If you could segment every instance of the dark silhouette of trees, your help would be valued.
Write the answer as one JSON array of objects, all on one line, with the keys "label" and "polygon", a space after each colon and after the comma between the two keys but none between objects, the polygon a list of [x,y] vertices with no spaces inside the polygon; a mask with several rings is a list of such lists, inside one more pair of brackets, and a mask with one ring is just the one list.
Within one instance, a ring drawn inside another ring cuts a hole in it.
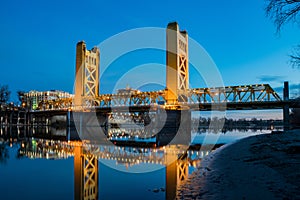
[{"label": "dark silhouette of trees", "polygon": [[10,93],[11,93],[8,88],[8,85],[2,85],[4,86],[0,86],[0,104],[2,103],[6,103],[8,102],[10,97]]},{"label": "dark silhouette of trees", "polygon": [[[212,118],[208,118],[201,117],[197,118],[192,118],[192,129],[201,133],[203,132],[207,132],[210,127],[210,131],[212,131],[215,133],[219,133],[222,128],[221,133],[227,133],[225,132],[230,131],[237,130],[243,132],[250,130],[254,132],[258,130],[268,130],[279,129],[284,126],[283,125],[283,121],[281,120],[265,119],[255,119],[257,118],[248,119],[242,118],[244,119],[235,119],[219,118],[215,117],[211,119]],[[221,128],[220,125],[224,125]]]},{"label": "dark silhouette of trees", "polygon": [[[292,108],[291,110],[290,119],[291,125],[294,127],[300,127],[300,108]],[[296,101],[297,99],[300,103],[300,97],[296,98]]]},{"label": "dark silhouette of trees", "polygon": [[291,114],[290,118],[291,116],[291,123],[293,126],[300,127],[300,108],[292,108]]},{"label": "dark silhouette of trees", "polygon": [[21,104],[23,101],[25,92],[21,90],[18,90],[17,93],[18,99]]},{"label": "dark silhouette of trees", "polygon": [[[283,25],[289,22],[294,23],[300,23],[300,0],[265,0],[267,3],[265,10],[267,15],[274,23],[277,29],[277,33],[279,33]],[[293,52],[290,56],[291,59],[290,62],[293,67],[297,67],[300,68],[300,45],[296,46],[298,47],[295,47]]]}]

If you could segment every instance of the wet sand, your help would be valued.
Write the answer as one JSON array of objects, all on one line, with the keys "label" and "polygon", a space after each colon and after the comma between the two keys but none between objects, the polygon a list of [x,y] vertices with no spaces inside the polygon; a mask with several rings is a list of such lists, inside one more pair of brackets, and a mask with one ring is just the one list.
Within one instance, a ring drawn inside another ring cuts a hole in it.
[{"label": "wet sand", "polygon": [[202,164],[180,188],[177,195],[177,199],[300,199],[300,130],[295,130],[284,133],[268,134],[253,136],[239,140],[231,144],[223,146],[203,159]]}]

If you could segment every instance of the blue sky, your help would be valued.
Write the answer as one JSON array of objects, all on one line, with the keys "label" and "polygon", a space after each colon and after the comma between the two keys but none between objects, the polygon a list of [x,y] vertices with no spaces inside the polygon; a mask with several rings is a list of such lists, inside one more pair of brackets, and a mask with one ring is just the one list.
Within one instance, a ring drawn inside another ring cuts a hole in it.
[{"label": "blue sky", "polygon": [[[288,54],[292,52],[292,47],[300,43],[300,29],[298,25],[289,24],[284,27],[279,36],[275,34],[276,29],[272,22],[264,16],[264,1],[260,0],[246,1],[233,0],[229,1],[192,1],[188,2],[172,1],[83,1],[17,1],[5,1],[1,3],[0,12],[1,29],[0,34],[0,57],[1,75],[0,84],[8,84],[13,93],[12,100],[16,101],[15,90],[44,90],[57,89],[72,92],[73,88],[75,69],[75,48],[78,41],[85,40],[89,49],[116,34],[131,29],[145,27],[159,27],[164,28],[170,21],[177,21],[182,29],[186,29],[191,37],[203,46],[215,62],[222,76],[225,85],[240,85],[262,83],[268,83],[280,91],[284,80],[288,80],[293,89],[300,84],[300,69],[293,69],[288,63]],[[133,66],[150,63],[158,63],[165,64],[165,53],[160,51],[146,51],[142,52],[134,52],[122,57],[114,63],[113,69],[122,69],[108,71],[101,84],[101,93],[110,92],[121,73],[129,70]],[[191,85],[200,86],[195,79],[191,78]],[[146,60],[146,53],[150,53]],[[113,75],[118,71],[119,75]],[[150,72],[144,71],[151,76]]]}]

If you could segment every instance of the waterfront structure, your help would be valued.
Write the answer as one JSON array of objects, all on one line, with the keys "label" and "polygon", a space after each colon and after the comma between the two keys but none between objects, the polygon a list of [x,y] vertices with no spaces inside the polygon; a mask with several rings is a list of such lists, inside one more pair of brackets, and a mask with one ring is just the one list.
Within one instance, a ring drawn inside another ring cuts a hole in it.
[{"label": "waterfront structure", "polygon": [[[99,95],[99,83],[100,51],[97,47],[87,50],[86,45],[84,41],[78,42],[76,48],[76,59],[75,96],[62,100],[62,99],[43,101],[40,106],[45,113],[32,113],[36,119],[43,119],[46,112],[49,119],[58,114],[66,116],[69,127],[75,124],[81,126],[100,126],[104,134],[107,136],[107,125],[108,117],[113,113],[126,113],[124,112],[136,113],[141,116],[148,116],[152,112],[162,117],[161,113],[165,113],[165,119],[159,118],[153,123],[155,127],[151,127],[151,131],[156,135],[157,145],[165,145],[172,139],[176,133],[180,132],[178,140],[182,140],[186,142],[190,141],[190,136],[183,133],[189,133],[190,127],[191,115],[191,111],[214,110],[225,111],[223,110],[284,109],[284,115],[285,127],[288,127],[289,116],[288,113],[290,107],[300,107],[299,103],[289,99],[288,92],[288,84],[285,82],[285,89],[283,101],[279,96],[272,88],[269,84],[260,84],[237,86],[233,86],[206,88],[189,88],[188,47],[188,35],[186,31],[180,31],[178,24],[173,22],[168,24],[166,32],[166,44],[167,48],[166,55],[166,89],[157,91],[142,91],[130,89],[120,89],[114,94],[103,94]],[[140,120],[145,122],[146,127],[149,120]],[[58,108],[57,112],[50,110],[54,108]],[[156,122],[165,122],[165,124]]]},{"label": "waterfront structure", "polygon": [[[24,98],[22,104],[23,107],[26,107],[30,109],[31,110],[43,109],[47,109],[46,106],[45,102],[53,102],[57,101],[61,99],[67,99],[72,98],[75,96],[74,95],[67,92],[58,90],[40,91],[38,91],[32,90],[24,94]],[[53,108],[54,105],[50,105],[51,106],[47,108],[49,109]]]},{"label": "waterfront structure", "polygon": [[90,50],[87,50],[85,41],[81,41],[77,43],[76,50],[76,57],[75,86],[75,90],[74,105],[79,108],[83,106],[90,105],[90,106],[94,105],[93,100],[94,97],[99,96],[99,78],[100,56],[100,51],[98,47],[94,47]]},{"label": "waterfront structure", "polygon": [[129,87],[128,85],[125,89],[119,89],[117,90],[117,94],[132,95],[138,93],[140,93],[140,91]]},{"label": "waterfront structure", "polygon": [[[115,107],[130,107],[134,110],[143,110],[144,106],[157,105],[157,107],[167,110],[211,110],[213,105],[220,110],[231,109],[229,110],[244,109],[282,109],[283,105],[292,104],[285,92],[283,101],[279,96],[272,88],[269,84],[260,84],[206,88],[189,88],[188,43],[188,35],[186,31],[180,30],[176,21],[168,24],[166,31],[166,44],[167,48],[166,55],[166,89],[157,91],[141,91],[127,88],[118,90],[116,94],[99,94],[100,49],[96,47],[87,50],[85,41],[78,42],[76,48],[76,61],[75,92],[74,98],[66,99],[65,101],[49,102],[53,104],[60,104],[60,108],[76,110],[89,110],[89,108],[103,109],[107,109]],[[285,89],[289,86],[285,84]],[[67,102],[73,102],[71,105]]]},{"label": "waterfront structure", "polygon": [[[167,48],[166,55],[166,89],[157,91],[141,91],[128,88],[124,89],[120,89],[114,94],[99,94],[100,49],[95,47],[88,51],[84,41],[78,42],[76,48],[76,59],[75,94],[74,98],[66,99],[69,102],[73,102],[71,106],[67,103],[62,101],[58,102],[50,102],[53,104],[61,104],[60,108],[76,110],[87,110],[95,108],[98,109],[107,109],[115,107],[131,107],[133,110],[142,111],[144,106],[157,105],[157,107],[167,110],[211,110],[213,105],[220,110],[231,109],[229,110],[244,109],[282,109],[283,105],[290,101],[286,94],[283,100],[278,95],[269,84],[260,84],[237,86],[233,86],[206,88],[189,88],[188,43],[188,33],[179,29],[177,22],[173,22],[168,24],[166,31],[166,44]],[[285,89],[289,86],[285,84]]]},{"label": "waterfront structure", "polygon": [[186,31],[180,31],[178,24],[175,22],[173,22],[168,24],[166,31],[167,42],[166,63],[167,64],[166,69],[166,100],[167,104],[178,104],[178,100],[180,102],[186,101],[186,98],[184,98],[187,94],[189,88],[188,53],[188,35]]}]

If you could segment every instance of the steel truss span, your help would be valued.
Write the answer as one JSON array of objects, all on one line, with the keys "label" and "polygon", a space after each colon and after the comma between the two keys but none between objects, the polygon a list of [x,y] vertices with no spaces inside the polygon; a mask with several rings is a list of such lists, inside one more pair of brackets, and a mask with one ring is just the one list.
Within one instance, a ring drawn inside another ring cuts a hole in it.
[{"label": "steel truss span", "polygon": [[[207,88],[199,88],[189,89],[186,94],[185,98],[182,98],[183,101],[175,105],[168,105],[166,102],[166,90],[143,92],[136,90],[130,91],[129,93],[103,94],[96,97],[88,97],[84,100],[94,103],[88,106],[85,106],[86,109],[97,108],[95,109],[108,108],[115,108],[128,107],[135,108],[148,106],[158,107],[166,109],[176,109],[179,107],[186,106],[193,110],[206,110],[213,105],[225,106],[226,109],[243,108],[277,108],[282,108],[282,101],[278,94],[275,92],[269,84],[257,84],[255,85],[234,86]],[[43,102],[40,105],[40,110],[49,110],[66,109],[71,110],[76,108],[72,103],[74,99],[68,98],[60,99]]]}]

